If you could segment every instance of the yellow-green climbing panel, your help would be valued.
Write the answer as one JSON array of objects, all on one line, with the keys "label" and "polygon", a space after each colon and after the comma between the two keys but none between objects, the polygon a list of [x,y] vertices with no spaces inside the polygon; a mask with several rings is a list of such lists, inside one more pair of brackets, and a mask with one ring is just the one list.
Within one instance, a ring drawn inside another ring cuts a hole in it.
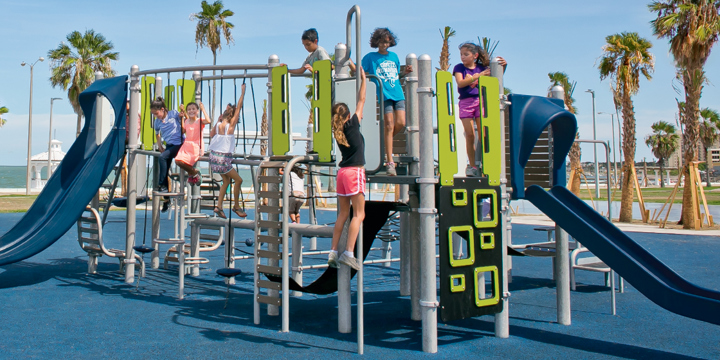
[{"label": "yellow-green climbing panel", "polygon": [[289,101],[290,95],[290,77],[287,70],[287,66],[278,66],[272,68],[272,83],[271,87],[272,91],[271,97],[272,101],[271,106],[271,137],[271,151],[273,156],[286,155],[290,149],[291,126]]},{"label": "yellow-green climbing panel", "polygon": [[141,80],[141,125],[141,136],[142,148],[145,150],[151,150],[155,141],[155,134],[153,128],[152,114],[150,110],[151,104],[154,98],[155,78],[151,76],[143,76]]},{"label": "yellow-green climbing panel", "polygon": [[177,87],[179,90],[177,93],[178,97],[177,98],[178,104],[182,104],[184,105],[195,101],[196,84],[194,80],[178,79],[177,82]]},{"label": "yellow-green climbing panel", "polygon": [[436,74],[436,92],[438,135],[438,165],[440,176],[440,184],[443,186],[452,186],[454,182],[453,176],[458,172],[456,140],[456,131],[453,84],[451,73],[446,71],[438,71]]},{"label": "yellow-green climbing panel", "polygon": [[332,159],[332,131],[331,127],[332,87],[332,64],[330,60],[321,60],[313,63],[313,95],[311,99],[311,111],[313,111],[314,120],[313,129],[313,151],[317,153],[320,162],[330,162]]},{"label": "yellow-green climbing panel", "polygon": [[492,186],[499,186],[502,169],[501,156],[501,152],[505,150],[503,144],[501,144],[501,131],[503,131],[500,116],[499,91],[499,83],[497,78],[486,76],[479,77],[479,90],[481,110],[481,117],[480,126],[482,154],[482,171],[484,175],[488,177],[488,183]]}]

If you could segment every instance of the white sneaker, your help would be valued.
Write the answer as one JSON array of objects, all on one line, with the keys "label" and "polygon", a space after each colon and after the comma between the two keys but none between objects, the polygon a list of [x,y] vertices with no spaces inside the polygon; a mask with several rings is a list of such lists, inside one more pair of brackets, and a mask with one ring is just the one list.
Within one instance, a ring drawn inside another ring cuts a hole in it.
[{"label": "white sneaker", "polygon": [[338,268],[338,264],[337,259],[338,261],[338,256],[337,252],[332,252],[332,250],[329,254],[328,259],[328,264],[329,266],[334,268]]},{"label": "white sneaker", "polygon": [[467,164],[465,174],[466,172],[466,176],[471,177],[480,177],[479,169],[470,165],[468,165]]},{"label": "white sneaker", "polygon": [[386,164],[386,174],[389,176],[395,176],[397,175],[396,168],[396,164],[393,162],[391,162]]},{"label": "white sneaker", "polygon": [[360,267],[356,258],[347,256],[346,256],[344,252],[339,258],[339,259],[336,261],[340,263],[348,266],[355,270],[359,270]]}]

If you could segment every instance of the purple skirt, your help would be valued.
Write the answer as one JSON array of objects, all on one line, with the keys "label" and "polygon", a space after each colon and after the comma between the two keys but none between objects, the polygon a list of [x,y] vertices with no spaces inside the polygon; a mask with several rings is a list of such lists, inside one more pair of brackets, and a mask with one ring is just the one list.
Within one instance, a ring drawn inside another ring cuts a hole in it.
[{"label": "purple skirt", "polygon": [[220,174],[226,174],[232,170],[232,159],[233,161],[232,153],[222,153],[211,150],[210,153],[210,165],[212,172]]}]

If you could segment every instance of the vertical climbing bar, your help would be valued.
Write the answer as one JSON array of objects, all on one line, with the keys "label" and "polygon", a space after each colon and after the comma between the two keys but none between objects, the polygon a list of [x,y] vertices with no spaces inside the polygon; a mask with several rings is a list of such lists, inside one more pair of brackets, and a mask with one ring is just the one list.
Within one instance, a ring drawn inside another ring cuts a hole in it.
[{"label": "vertical climbing bar", "polygon": [[[134,252],[136,233],[136,210],[137,188],[137,166],[136,162],[137,158],[135,151],[137,147],[137,136],[129,136],[128,141],[127,184],[126,239],[126,251],[125,282],[129,284],[134,283],[134,269],[135,265]],[[140,88],[139,77],[136,75],[139,70],[138,65],[132,65],[130,72],[130,114],[138,114],[140,103]],[[137,122],[132,120],[135,116],[130,116],[131,122],[125,125],[129,128],[129,134],[137,134],[138,128]]]}]

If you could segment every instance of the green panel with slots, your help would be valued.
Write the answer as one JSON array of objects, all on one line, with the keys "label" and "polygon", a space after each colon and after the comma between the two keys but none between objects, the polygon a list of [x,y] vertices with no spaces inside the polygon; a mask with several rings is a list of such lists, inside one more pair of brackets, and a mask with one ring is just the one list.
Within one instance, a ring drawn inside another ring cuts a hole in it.
[{"label": "green panel with slots", "polygon": [[453,255],[452,251],[449,252],[449,257],[450,265],[453,267],[469,266],[474,264],[475,260],[475,248],[474,235],[475,229],[469,225],[464,226],[456,226],[448,228],[448,234],[449,248],[454,250],[453,243],[453,233],[466,232],[469,234],[467,239],[468,243],[468,247],[467,245],[469,256],[465,259],[456,259]]},{"label": "green panel with slots", "polygon": [[145,150],[152,150],[153,144],[155,143],[156,139],[153,127],[153,118],[151,112],[151,104],[154,98],[155,78],[151,76],[143,76],[141,79],[141,106],[140,110],[141,116],[141,133],[140,140],[142,143],[142,148]]},{"label": "green panel with slots", "polygon": [[467,190],[465,189],[453,189],[452,192],[452,200],[453,206],[465,206],[468,204],[467,197]]},{"label": "green panel with slots", "polygon": [[[475,304],[478,307],[483,307],[495,305],[499,303],[500,295],[499,287],[498,270],[497,266],[487,266],[475,268],[474,272]],[[479,299],[480,295],[479,290],[481,286],[484,287],[484,284],[478,284],[478,274],[482,273],[485,272],[492,272],[492,283],[493,293],[492,297],[485,299]]]},{"label": "green panel with slots", "polygon": [[504,146],[501,142],[502,136],[502,123],[500,118],[499,87],[499,83],[497,78],[486,76],[479,77],[479,89],[481,109],[480,132],[481,139],[482,169],[483,175],[488,177],[488,181],[491,186],[499,186],[502,171],[501,154],[504,150]]},{"label": "green panel with slots", "polygon": [[[498,220],[497,191],[490,189],[475,189],[473,192],[473,205],[474,221],[475,227],[479,229],[484,228],[495,228],[498,224]],[[485,205],[490,207],[488,214],[489,218],[488,219],[482,211],[482,209]],[[484,198],[490,198],[490,205],[477,200]],[[480,213],[478,213],[478,208],[481,209]]]},{"label": "green panel with slots", "polygon": [[456,132],[454,97],[454,90],[451,73],[446,71],[438,71],[436,74],[436,94],[437,114],[438,136],[438,169],[440,176],[440,184],[443,186],[452,186],[454,183],[454,175],[458,172]]},{"label": "green panel with slots", "polygon": [[[451,288],[451,292],[461,292],[465,291],[466,287],[465,282],[465,276],[464,274],[460,274],[458,275],[452,275],[450,276]],[[455,279],[459,280],[457,285],[455,285]]]},{"label": "green panel with slots", "polygon": [[487,250],[494,249],[495,247],[495,237],[494,233],[481,233],[480,236],[479,241],[480,239],[480,245],[482,250]]},{"label": "green panel with slots", "polygon": [[182,104],[185,105],[191,102],[195,102],[195,98],[196,84],[194,80],[178,79],[176,84],[178,89],[179,89],[177,98],[178,104]]},{"label": "green panel with slots", "polygon": [[332,161],[332,152],[333,148],[332,137],[332,121],[331,117],[332,99],[332,64],[331,60],[321,60],[313,63],[313,94],[311,100],[311,110],[314,115],[313,138],[313,151],[317,153],[320,162],[328,162]]},{"label": "green panel with slots", "polygon": [[271,119],[271,147],[271,151],[273,156],[286,155],[290,150],[290,138],[292,131],[291,127],[289,99],[290,97],[290,75],[289,77],[287,66],[278,66],[272,68],[272,83],[271,106],[272,110]]},{"label": "green panel with slots", "polygon": [[175,97],[174,99],[175,91],[175,86],[173,85],[169,85],[164,88],[164,98],[166,106],[168,110],[177,110],[177,105],[175,102]]}]

